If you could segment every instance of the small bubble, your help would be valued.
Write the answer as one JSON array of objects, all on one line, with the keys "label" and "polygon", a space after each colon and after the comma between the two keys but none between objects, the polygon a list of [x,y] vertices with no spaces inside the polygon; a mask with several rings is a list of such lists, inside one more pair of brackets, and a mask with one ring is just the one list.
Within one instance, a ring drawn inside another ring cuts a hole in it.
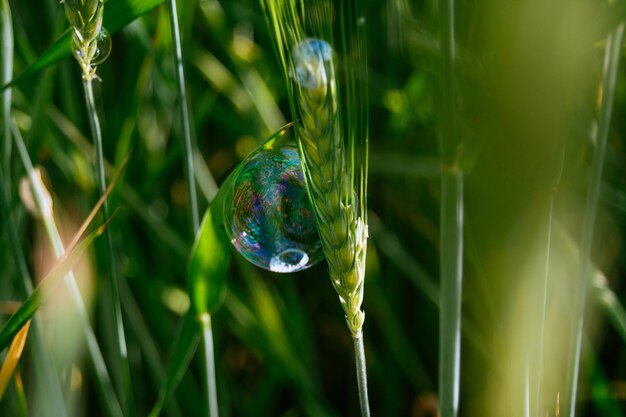
[{"label": "small bubble", "polygon": [[276,272],[294,272],[308,268],[323,259],[323,252],[306,189],[297,149],[291,145],[257,150],[245,160],[234,181],[231,200],[225,202],[225,226],[234,246],[247,260],[260,267]]},{"label": "small bubble", "polygon": [[332,67],[333,51],[331,46],[325,41],[319,39],[307,38],[296,45],[292,52],[292,75],[300,86],[312,89],[316,89],[328,84],[329,80],[334,76]]},{"label": "small bubble", "polygon": [[110,36],[107,30],[103,27],[102,27],[96,38],[96,52],[92,60],[92,65],[98,65],[105,61],[108,57],[110,53],[112,48],[112,44]]}]

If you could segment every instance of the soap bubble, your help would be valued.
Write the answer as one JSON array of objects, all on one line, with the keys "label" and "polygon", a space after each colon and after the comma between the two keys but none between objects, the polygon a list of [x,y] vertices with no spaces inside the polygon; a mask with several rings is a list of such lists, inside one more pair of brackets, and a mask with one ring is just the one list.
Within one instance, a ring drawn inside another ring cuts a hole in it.
[{"label": "soap bubble", "polygon": [[312,89],[316,89],[327,85],[329,80],[334,76],[332,67],[333,51],[331,46],[325,41],[319,39],[307,38],[298,43],[293,49],[291,58],[292,68],[292,75],[301,87]]},{"label": "soap bubble", "polygon": [[247,260],[260,267],[276,272],[294,272],[305,269],[319,262],[324,257],[311,206],[307,193],[297,149],[291,145],[267,149],[261,148],[246,159],[233,182],[232,197],[225,202],[225,226],[234,246]]},{"label": "soap bubble", "polygon": [[111,51],[112,47],[112,43],[111,38],[107,30],[103,26],[96,37],[96,51],[92,59],[91,64],[94,65],[98,65],[105,61],[108,57]]}]

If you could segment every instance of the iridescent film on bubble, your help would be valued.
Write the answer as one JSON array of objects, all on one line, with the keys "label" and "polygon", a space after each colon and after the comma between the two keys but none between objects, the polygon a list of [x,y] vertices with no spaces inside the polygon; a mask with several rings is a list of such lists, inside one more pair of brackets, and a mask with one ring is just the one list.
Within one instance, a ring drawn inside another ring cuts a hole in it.
[{"label": "iridescent film on bubble", "polygon": [[226,227],[234,246],[247,260],[260,267],[276,272],[294,272],[308,268],[323,259],[323,253],[312,210],[307,194],[297,149],[291,145],[270,149],[260,149],[247,158],[236,178],[233,187],[233,196],[229,214],[226,218]]}]

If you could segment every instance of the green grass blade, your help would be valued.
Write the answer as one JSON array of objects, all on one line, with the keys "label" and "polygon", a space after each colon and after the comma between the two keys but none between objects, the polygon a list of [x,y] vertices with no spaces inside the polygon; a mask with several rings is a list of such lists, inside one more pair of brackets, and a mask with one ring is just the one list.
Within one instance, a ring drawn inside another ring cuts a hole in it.
[{"label": "green grass blade", "polygon": [[106,223],[90,234],[70,252],[62,257],[48,274],[44,278],[41,283],[23,303],[21,307],[11,316],[0,331],[0,350],[3,350],[11,341],[15,335],[36,312],[39,308],[46,300],[53,290],[71,270],[74,265],[80,258],[95,239],[103,233],[106,227]]},{"label": "green grass blade", "polygon": [[155,417],[159,416],[164,406],[176,389],[188,367],[197,348],[201,334],[199,324],[191,308],[184,316],[179,330],[176,335],[170,363],[168,367],[165,381],[159,392],[157,400],[149,414],[149,417]]},{"label": "green grass blade", "polygon": [[225,232],[222,220],[222,192],[218,192],[218,195],[207,211],[203,220],[191,253],[188,274],[191,302],[196,315],[215,312],[220,306],[223,300],[227,272],[230,261],[231,244]]},{"label": "green grass blade", "polygon": [[182,52],[182,45],[179,27],[177,7],[176,0],[168,0],[171,31],[174,45],[174,55],[176,66],[176,78],[178,90],[178,97],[183,137],[183,152],[187,182],[188,201],[193,234],[195,234],[199,227],[199,221],[197,194],[195,182],[195,175],[191,131],[190,112],[189,112]]},{"label": "green grass blade", "polygon": [[574,417],[576,413],[576,405],[585,313],[585,305],[587,301],[587,290],[592,269],[591,254],[604,161],[613,108],[613,101],[615,93],[621,48],[624,30],[623,22],[609,37],[606,45],[602,103],[600,110],[598,128],[592,165],[592,174],[589,185],[584,215],[581,235],[580,264],[577,279],[574,290],[574,312],[571,324],[572,328],[565,395],[565,414]]},{"label": "green grass blade", "polygon": [[[223,221],[224,217],[224,206],[232,197],[232,184],[238,173],[241,166],[240,164],[229,176],[219,190],[215,198],[206,212],[201,224],[191,251],[188,270],[188,275],[191,303],[193,309],[198,317],[206,313],[214,313],[222,304],[225,290],[225,286],[232,250],[231,242],[226,233]],[[286,133],[293,124],[288,124],[270,137],[261,147],[269,148]]]},{"label": "green grass blade", "polygon": [[[162,4],[165,0],[108,0],[104,12],[104,26],[110,34],[115,33],[136,19],[158,6]],[[45,51],[30,65],[8,83],[3,81],[1,90],[21,82],[53,64],[63,59],[71,54],[71,50],[72,44],[69,29]]]},{"label": "green grass blade", "polygon": [[211,326],[211,313],[218,309],[222,304],[225,292],[227,274],[230,261],[231,244],[224,230],[222,210],[224,192],[222,190],[217,196],[207,211],[191,253],[188,275],[192,307],[201,323],[205,358],[207,398],[210,417],[217,417],[218,413],[215,374],[215,367],[213,341]]},{"label": "green grass blade", "polygon": [[[0,85],[4,85],[11,80],[13,68],[13,30],[11,13],[8,0],[0,0],[0,62],[2,66],[0,69]],[[2,132],[2,156],[1,161],[4,172],[4,176],[9,180],[10,166],[11,144],[10,122],[11,104],[11,89],[7,89],[2,92],[2,97],[0,97],[0,112]]]},{"label": "green grass blade", "polygon": [[[160,387],[165,383],[166,375],[166,371],[160,356],[157,346],[145,320],[147,313],[141,310],[126,281],[122,280],[120,283],[120,299],[125,314],[128,318],[127,322],[133,332],[137,337],[141,351],[146,360],[147,368],[151,378],[153,378],[155,386]],[[172,401],[168,410],[173,417],[181,417],[181,412],[178,402]]]}]

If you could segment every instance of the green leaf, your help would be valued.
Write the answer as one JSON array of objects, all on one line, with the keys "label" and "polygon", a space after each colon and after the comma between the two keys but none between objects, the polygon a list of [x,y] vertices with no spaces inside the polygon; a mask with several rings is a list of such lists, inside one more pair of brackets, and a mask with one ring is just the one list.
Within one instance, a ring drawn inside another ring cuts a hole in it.
[{"label": "green leaf", "polygon": [[[166,402],[170,398],[187,369],[198,344],[206,315],[213,313],[221,307],[226,290],[226,280],[230,262],[232,247],[224,226],[224,203],[232,200],[232,185],[242,166],[241,163],[229,176],[223,184],[205,214],[190,254],[188,269],[188,275],[191,307],[185,316],[179,332],[175,339],[171,361],[168,367],[166,379],[161,389],[156,403],[150,412],[149,417],[155,417],[159,415]],[[283,137],[293,123],[289,123],[271,136],[260,148],[268,149],[275,145],[278,140]]]},{"label": "green leaf", "polygon": [[189,285],[192,308],[197,315],[208,312],[212,313],[219,308],[223,300],[226,278],[231,256],[231,245],[223,225],[223,205],[224,187],[222,187],[206,213],[201,225],[191,252],[188,273]]},{"label": "green leaf", "polygon": [[[241,163],[229,176],[222,186],[205,214],[192,249],[189,262],[188,275],[191,303],[193,309],[198,316],[204,313],[213,313],[221,306],[225,290],[226,278],[231,256],[232,247],[229,238],[226,233],[223,221],[224,217],[224,203],[232,201],[232,185],[242,166]],[[267,149],[273,147],[279,139],[283,137],[292,124],[290,123],[271,136],[260,148]]]},{"label": "green leaf", "polygon": [[[115,33],[139,17],[163,3],[165,0],[110,0],[106,2],[104,9],[104,21],[103,25],[111,34]],[[71,36],[69,29],[53,44],[33,63],[18,75],[9,83],[3,85],[0,91],[8,87],[16,84],[26,79],[71,54]]]},{"label": "green leaf", "polygon": [[167,370],[166,380],[160,390],[156,403],[150,412],[149,417],[155,417],[160,415],[162,409],[177,387],[189,365],[198,345],[201,333],[201,326],[191,308],[185,315],[180,328],[174,340],[174,346],[171,360]]},{"label": "green leaf", "polygon": [[106,223],[89,235],[70,252],[63,256],[53,268],[46,276],[41,283],[25,301],[22,305],[8,320],[0,332],[0,351],[4,349],[18,332],[33,316],[51,293],[53,288],[57,286],[61,281],[70,271],[74,265],[80,258],[96,237],[102,234],[107,225]]}]

